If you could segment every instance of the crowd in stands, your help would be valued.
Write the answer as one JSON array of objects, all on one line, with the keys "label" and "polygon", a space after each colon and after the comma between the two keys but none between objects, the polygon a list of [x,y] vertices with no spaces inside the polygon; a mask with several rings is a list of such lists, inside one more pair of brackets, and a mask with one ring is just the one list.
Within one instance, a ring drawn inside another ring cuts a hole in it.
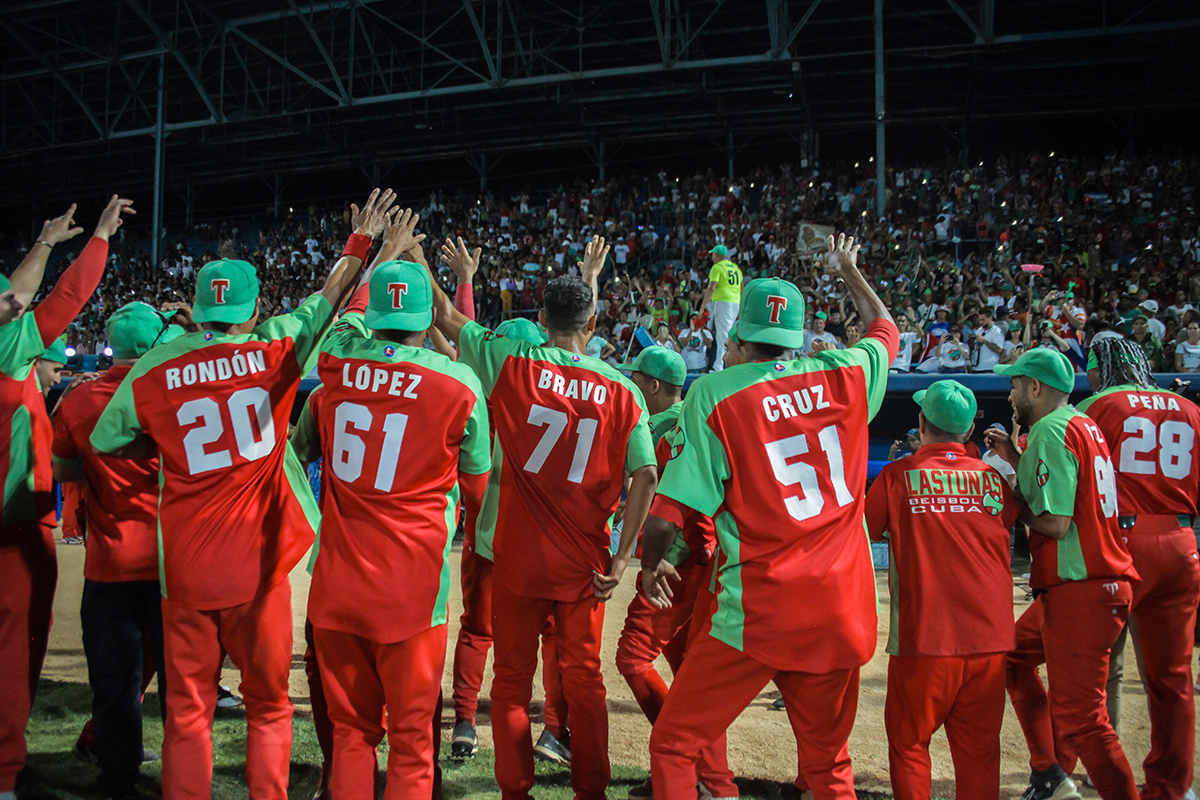
[{"label": "crowd in stands", "polygon": [[[818,257],[828,231],[842,229],[864,243],[864,268],[902,327],[904,342],[895,371],[985,372],[1033,347],[1059,348],[1082,370],[1090,341],[1111,331],[1134,337],[1158,372],[1200,371],[1200,236],[1194,203],[1200,156],[1076,157],[1034,154],[963,166],[949,164],[898,167],[889,171],[886,216],[875,218],[874,162],[864,161],[842,170],[783,165],[730,179],[708,174],[640,173],[605,182],[580,180],[545,192],[441,192],[405,201],[420,213],[431,244],[459,235],[485,252],[474,293],[478,320],[493,326],[513,314],[534,317],[547,281],[575,270],[587,238],[598,233],[615,242],[603,284],[596,354],[620,360],[638,323],[658,342],[680,351],[693,371],[710,367],[713,355],[710,321],[699,306],[708,282],[710,248],[723,243],[746,277],[783,276],[797,284],[808,300],[807,350],[852,345],[864,331],[856,312]],[[140,243],[114,243],[110,269],[94,300],[69,332],[70,345],[86,353],[103,352],[105,315],[133,298],[159,305],[183,299],[201,265],[220,256],[246,258],[259,268],[265,316],[288,312],[319,287],[328,262],[349,232],[349,207],[324,210],[311,206],[278,220],[254,224],[208,223],[164,241],[162,264],[155,270]],[[50,271],[64,268],[73,254],[57,254]],[[442,266],[441,277],[449,289],[454,276]]]}]

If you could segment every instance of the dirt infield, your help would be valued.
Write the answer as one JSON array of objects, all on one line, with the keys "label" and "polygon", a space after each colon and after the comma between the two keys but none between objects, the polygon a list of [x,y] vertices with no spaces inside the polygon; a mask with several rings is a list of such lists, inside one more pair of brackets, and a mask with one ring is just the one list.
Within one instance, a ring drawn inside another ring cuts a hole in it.
[{"label": "dirt infield", "polygon": [[[796,762],[794,742],[785,714],[770,709],[771,702],[780,695],[770,685],[729,729],[729,762],[738,775],[787,782],[795,778]],[[886,572],[877,572],[880,615],[879,645],[874,659],[863,669],[858,717],[850,744],[858,788],[873,791],[889,790],[886,741],[883,722],[887,658],[883,651],[888,623]],[[635,587],[632,567],[609,606],[605,624],[604,662],[610,712],[610,745],[614,762],[649,767],[646,746],[650,727],[612,663],[626,608]],[[87,675],[82,649],[78,614],[82,585],[83,547],[58,546],[60,576],[54,621],[44,678],[86,683]],[[1140,765],[1150,748],[1145,696],[1130,652],[1123,687],[1122,740],[1140,783]],[[1028,777],[1027,751],[1017,721],[1009,708],[1003,728],[1002,797],[1019,797]],[[292,575],[295,628],[295,654],[291,676],[291,693],[301,714],[309,711],[309,693],[303,669],[303,627],[310,576],[299,568]],[[934,737],[932,752],[935,796],[953,797],[953,769],[943,733]],[[452,650],[461,611],[461,596],[457,580],[459,555],[457,548],[451,556],[455,585],[450,598],[451,616],[449,636]],[[487,699],[480,702],[479,733],[482,747],[492,745]],[[448,730],[454,719],[450,708],[451,668],[449,656],[443,678],[446,700],[443,728]],[[1026,607],[1023,588],[1013,589],[1016,615]],[[237,671],[227,666],[222,681],[235,687],[239,679]],[[534,710],[540,715],[540,682]],[[484,695],[491,681],[490,667],[485,680]],[[670,675],[664,662],[659,669]],[[1084,790],[1086,798],[1097,794]]]}]

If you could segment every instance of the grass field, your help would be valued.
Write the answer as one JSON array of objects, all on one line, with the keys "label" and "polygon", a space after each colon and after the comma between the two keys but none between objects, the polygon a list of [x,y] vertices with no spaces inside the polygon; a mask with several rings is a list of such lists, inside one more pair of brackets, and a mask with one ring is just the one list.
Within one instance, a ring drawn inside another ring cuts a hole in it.
[{"label": "grass field", "polygon": [[[94,800],[104,797],[96,785],[97,768],[76,759],[70,752],[79,732],[90,715],[91,691],[85,683],[43,680],[28,731],[29,758],[18,789],[21,800]],[[218,710],[214,726],[214,800],[244,800],[249,796],[243,780],[245,761],[245,724],[242,709]],[[491,800],[500,796],[493,778],[493,752],[483,748],[476,758],[462,762],[443,757],[443,797]],[[318,786],[320,755],[312,724],[298,713],[295,719],[289,796],[295,800],[309,800]],[[568,769],[539,762],[535,795],[541,800],[569,800],[573,797]],[[751,800],[780,800],[802,797],[792,785],[767,781],[738,779],[742,797]],[[161,753],[162,733],[157,694],[149,693],[144,708],[145,746]],[[648,774],[641,768],[614,764],[609,796],[616,800],[622,800],[629,788],[643,781]],[[143,765],[143,788],[147,795],[159,795],[160,761]],[[882,800],[886,795],[865,792],[858,795],[863,800]],[[381,749],[381,764],[386,765],[386,743]],[[448,753],[448,744],[443,745],[443,754]]]}]

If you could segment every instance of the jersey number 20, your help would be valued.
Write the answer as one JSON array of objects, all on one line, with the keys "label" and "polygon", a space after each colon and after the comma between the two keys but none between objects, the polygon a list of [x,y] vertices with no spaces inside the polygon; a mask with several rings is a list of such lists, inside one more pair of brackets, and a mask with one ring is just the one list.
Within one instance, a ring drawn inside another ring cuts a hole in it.
[{"label": "jersey number 20", "polygon": [[[268,390],[258,387],[252,387],[234,392],[226,402],[238,452],[247,461],[255,461],[267,456],[275,447],[275,435],[272,409]],[[205,446],[216,442],[226,430],[221,405],[210,396],[184,402],[177,412],[177,422],[183,428],[201,420],[204,424],[187,432],[183,441],[189,472],[193,475],[232,466],[232,453],[227,449],[205,452]],[[251,417],[252,412],[259,432],[256,436]]]}]

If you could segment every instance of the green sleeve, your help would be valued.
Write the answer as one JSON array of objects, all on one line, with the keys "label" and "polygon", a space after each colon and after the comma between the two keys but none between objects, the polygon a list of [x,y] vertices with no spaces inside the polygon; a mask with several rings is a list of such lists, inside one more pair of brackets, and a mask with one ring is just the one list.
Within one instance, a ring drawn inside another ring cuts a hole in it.
[{"label": "green sleeve", "polygon": [[97,451],[103,453],[113,452],[131,443],[143,433],[143,425],[138,417],[134,389],[134,383],[141,373],[135,366],[122,382],[109,402],[93,430],[90,439],[91,446]]},{"label": "green sleeve", "polygon": [[467,421],[463,439],[460,446],[459,465],[460,472],[475,475],[487,473],[491,467],[489,423],[486,401],[482,394],[482,390],[477,384],[470,387],[475,393],[473,407]]},{"label": "green sleeve", "polygon": [[473,321],[469,321],[463,326],[458,342],[459,352],[459,362],[468,365],[479,378],[485,393],[489,396],[508,357],[512,355],[517,355],[533,349],[533,345],[526,342],[497,335],[483,326]]},{"label": "green sleeve", "polygon": [[329,302],[321,294],[317,293],[309,297],[292,312],[270,318],[255,329],[255,334],[261,338],[269,340],[293,339],[296,357],[302,375],[312,371],[320,345],[320,335],[333,310]]},{"label": "green sleeve", "polygon": [[295,428],[290,437],[291,444],[299,460],[303,463],[311,463],[320,460],[322,455],[319,430],[315,418],[313,408],[314,401],[319,403],[318,395],[322,387],[317,387],[308,396],[301,412]]},{"label": "green sleeve", "polygon": [[46,349],[38,329],[35,316],[31,313],[25,313],[22,317],[0,327],[0,372],[16,380],[23,380],[29,367]]},{"label": "green sleeve", "polygon": [[890,365],[886,348],[883,343],[872,337],[864,337],[861,341],[852,347],[842,350],[828,350],[817,353],[812,357],[837,367],[859,367],[863,370],[868,399],[868,420],[873,419],[880,409],[885,396]]},{"label": "green sleeve", "polygon": [[1021,456],[1018,468],[1018,486],[1031,511],[1036,515],[1047,512],[1061,516],[1073,516],[1079,464],[1075,455],[1068,447],[1065,440],[1065,426],[1057,425],[1030,434],[1026,451]]},{"label": "green sleeve", "polygon": [[723,445],[706,422],[712,408],[711,404],[695,393],[685,399],[678,426],[665,436],[671,448],[671,458],[660,477],[658,493],[671,498],[707,516],[713,516],[724,500],[725,482],[731,475],[727,456]]},{"label": "green sleeve", "polygon": [[644,466],[653,465],[657,463],[654,451],[654,444],[651,434],[646,411],[643,409],[641,417],[631,432],[627,442],[625,465],[626,473],[630,474]]}]

